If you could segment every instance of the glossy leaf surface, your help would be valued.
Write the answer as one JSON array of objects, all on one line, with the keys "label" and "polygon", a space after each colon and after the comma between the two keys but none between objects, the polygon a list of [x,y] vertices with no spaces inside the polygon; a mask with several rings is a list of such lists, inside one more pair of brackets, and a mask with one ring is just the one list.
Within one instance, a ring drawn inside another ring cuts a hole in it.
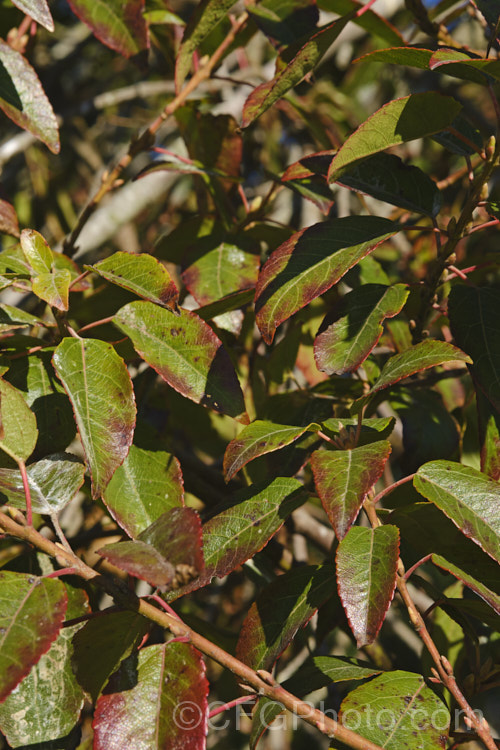
[{"label": "glossy leaf surface", "polygon": [[32,283],[33,292],[51,306],[55,307],[59,310],[64,311],[68,310],[68,298],[71,275],[69,269],[62,269],[55,266],[54,254],[40,233],[30,229],[26,229],[21,232],[20,240],[22,249],[27,261],[33,270]]},{"label": "glossy leaf surface", "polygon": [[164,307],[175,309],[179,294],[176,286],[165,267],[153,256],[145,253],[135,255],[130,253],[120,251],[101,261],[89,267],[110,282],[129,290],[141,297]]},{"label": "glossy leaf surface", "polygon": [[27,460],[33,452],[37,441],[38,433],[35,416],[29,408],[20,392],[9,383],[0,378],[0,448],[18,462]]},{"label": "glossy leaf surface", "polygon": [[132,57],[147,49],[149,44],[147,25],[143,15],[145,4],[144,0],[91,0],[68,0],[70,6],[73,11],[92,31],[95,36],[103,43],[112,49],[126,57]]},{"label": "glossy leaf surface", "polygon": [[12,0],[13,4],[30,17],[49,31],[54,31],[54,23],[46,0]]},{"label": "glossy leaf surface", "polygon": [[[51,455],[27,466],[27,472],[31,495],[32,506],[34,513],[49,514],[57,513],[72,500],[84,482],[85,466],[72,454],[63,453]],[[0,468],[0,492],[7,496],[9,504],[17,508],[24,509],[26,502],[20,471]]]}]

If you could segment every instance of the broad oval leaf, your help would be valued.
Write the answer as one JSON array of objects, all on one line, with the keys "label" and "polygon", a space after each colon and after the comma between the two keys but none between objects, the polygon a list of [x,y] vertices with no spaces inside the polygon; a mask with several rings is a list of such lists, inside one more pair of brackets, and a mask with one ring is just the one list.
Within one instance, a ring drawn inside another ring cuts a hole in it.
[{"label": "broad oval leaf", "polygon": [[143,14],[145,7],[145,0],[67,0],[73,11],[92,31],[96,38],[112,49],[126,57],[131,57],[137,55],[149,47],[148,29]]},{"label": "broad oval leaf", "polygon": [[56,349],[53,356],[54,367],[72,403],[76,422],[91,474],[93,498],[100,497],[117,467],[123,462],[128,453],[133,437],[136,412],[134,395],[131,380],[125,364],[110,344],[96,339],[85,339],[65,338]]},{"label": "broad oval leaf", "polygon": [[33,271],[32,280],[32,292],[45,301],[50,305],[62,311],[67,311],[68,304],[69,285],[71,281],[71,274],[69,268],[56,268],[55,255],[41,234],[34,230],[26,229],[21,232],[20,241],[25,257]]},{"label": "broad oval leaf", "polygon": [[46,145],[54,153],[59,153],[60,147],[58,127],[56,118],[50,103],[33,68],[19,52],[13,49],[0,39],[0,66],[3,72],[0,82],[0,107],[9,118],[22,128],[29,131]]},{"label": "broad oval leaf", "polygon": [[200,305],[207,305],[215,302],[233,293],[255,287],[257,281],[260,262],[260,256],[243,248],[243,243],[222,242],[215,248],[209,251],[198,258],[183,271],[182,278],[187,288]]},{"label": "broad oval leaf", "polygon": [[24,13],[30,16],[30,17],[49,31],[54,31],[54,23],[46,0],[12,0],[12,3]]},{"label": "broad oval leaf", "polygon": [[174,566],[167,560],[151,545],[139,540],[134,540],[109,544],[97,550],[98,554],[114,566],[132,576],[143,580],[162,591],[166,591],[170,588],[175,576]]},{"label": "broad oval leaf", "polygon": [[26,461],[33,452],[37,441],[38,433],[35,416],[26,403],[20,391],[0,377],[0,449],[3,450],[17,462]]},{"label": "broad oval leaf", "polygon": [[358,128],[346,141],[334,157],[330,165],[328,177],[330,182],[336,181],[347,167],[361,159],[405,142],[431,135],[447,128],[461,109],[461,105],[451,97],[432,92],[424,92],[394,100],[383,106],[363,123]]},{"label": "broad oval leaf", "polygon": [[113,319],[118,328],[130,337],[137,352],[178,392],[197,403],[201,403],[245,423],[248,419],[246,414],[242,391],[232,363],[220,340],[208,325],[193,312],[181,309],[178,316],[149,302],[132,302],[119,310]]},{"label": "broad oval leaf", "polygon": [[388,287],[377,284],[365,284],[346,295],[325,320],[328,324],[327,328],[316,337],[314,344],[314,355],[318,369],[329,374],[341,374],[354,371],[361,365],[377,343],[383,331],[382,320],[396,316],[405,304],[409,291],[403,283]]},{"label": "broad oval leaf", "polygon": [[205,746],[208,715],[208,682],[205,676],[205,666],[200,653],[189,644],[174,642],[146,647],[126,659],[110,681],[105,692],[97,701],[94,717],[94,750],[122,750],[126,746],[137,747],[139,737],[141,750],[163,750],[167,748],[183,748],[187,750],[202,750]]},{"label": "broad oval leaf", "polygon": [[339,540],[343,539],[354,522],[368,492],[380,478],[391,451],[390,443],[384,440],[351,449],[334,451],[320,450],[314,452],[311,457],[311,462],[316,488],[324,508]]},{"label": "broad oval leaf", "polygon": [[4,700],[46,652],[59,633],[67,608],[67,594],[62,581],[7,571],[0,571],[0,701]]},{"label": "broad oval leaf", "polygon": [[422,495],[432,502],[446,514],[465,535],[471,539],[496,561],[500,563],[500,485],[475,469],[450,461],[439,460],[430,462],[421,467],[414,478],[414,486]]},{"label": "broad oval leaf", "polygon": [[393,235],[398,229],[397,225],[387,219],[368,216],[353,216],[337,219],[331,219],[296,233],[271,254],[260,273],[255,295],[256,321],[266,343],[271,343],[278,326],[311,301],[328,290],[352,267],[371,252],[379,243]]},{"label": "broad oval leaf", "polygon": [[359,648],[374,641],[380,629],[395,591],[398,559],[399,555],[399,529],[391,524],[374,529],[362,527],[352,527],[339,544],[336,555],[337,577],[339,594],[350,625]]},{"label": "broad oval leaf", "polygon": [[88,268],[96,272],[110,282],[131,291],[141,297],[152,302],[171,309],[176,309],[179,293],[177,288],[166,268],[153,256],[146,253],[134,254],[120,251]]}]

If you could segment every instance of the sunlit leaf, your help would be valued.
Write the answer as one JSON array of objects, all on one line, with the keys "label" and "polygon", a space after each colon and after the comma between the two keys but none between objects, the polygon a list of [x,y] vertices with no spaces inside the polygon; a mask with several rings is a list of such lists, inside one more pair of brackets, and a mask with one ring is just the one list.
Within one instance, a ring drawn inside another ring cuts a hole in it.
[{"label": "sunlit leaf", "polygon": [[45,301],[50,305],[62,311],[67,311],[68,305],[69,285],[71,281],[70,271],[66,268],[57,268],[55,262],[55,255],[40,233],[30,229],[26,229],[21,232],[20,241],[23,252],[33,272],[32,277],[32,292]]},{"label": "sunlit leaf", "polygon": [[[61,453],[48,456],[41,460],[30,464],[27,469],[33,511],[42,514],[56,514],[74,498],[84,481],[85,467],[76,456],[66,453]],[[24,509],[26,502],[20,471],[0,468],[0,490],[8,499],[9,504],[15,507]]]},{"label": "sunlit leaf", "polygon": [[[370,9],[353,18],[352,22],[368,32],[384,41],[385,43],[393,45],[404,45],[405,41],[395,26],[387,19]],[[353,10],[358,11],[362,9],[365,4],[356,0],[318,0],[318,5],[321,9],[343,15],[347,14]]]},{"label": "sunlit leaf", "polygon": [[0,331],[4,332],[18,328],[31,327],[37,325],[44,325],[44,322],[39,318],[16,307],[2,303],[0,303]]},{"label": "sunlit leaf", "polygon": [[34,450],[37,441],[38,433],[35,415],[29,408],[20,392],[0,377],[0,448],[18,462],[27,460]]},{"label": "sunlit leaf", "polygon": [[149,48],[148,28],[143,15],[146,0],[68,0],[70,6],[73,11],[92,31],[95,36],[103,43],[112,49],[126,57],[132,57]]},{"label": "sunlit leaf", "polygon": [[13,4],[30,17],[49,31],[54,31],[54,23],[46,0],[12,0]]},{"label": "sunlit leaf", "polygon": [[216,247],[195,260],[183,271],[182,278],[187,288],[200,305],[207,305],[236,292],[255,287],[257,281],[260,262],[260,257],[253,252],[249,252],[242,245],[228,242],[222,242]]},{"label": "sunlit leaf", "polygon": [[460,50],[444,48],[440,48],[433,53],[429,65],[430,69],[469,79],[479,83],[488,84],[488,76],[496,80],[500,80],[500,61],[491,59],[486,59],[472,58]]}]

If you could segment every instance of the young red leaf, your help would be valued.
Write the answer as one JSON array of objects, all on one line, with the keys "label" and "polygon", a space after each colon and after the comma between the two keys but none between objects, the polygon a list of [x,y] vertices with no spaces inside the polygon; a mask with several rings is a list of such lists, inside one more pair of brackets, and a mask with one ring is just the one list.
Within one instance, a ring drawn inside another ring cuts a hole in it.
[{"label": "young red leaf", "polygon": [[46,0],[12,0],[12,3],[24,13],[30,16],[32,19],[51,32],[54,31],[54,23]]},{"label": "young red leaf", "polygon": [[93,497],[98,498],[103,492],[117,467],[125,460],[132,442],[135,424],[136,410],[132,383],[125,364],[110,344],[96,339],[65,338],[56,349],[53,356],[54,367],[72,403],[76,422],[91,474]]},{"label": "young red leaf", "polygon": [[[6,198],[2,190],[0,190],[0,231],[15,237],[19,237],[20,233],[18,217],[15,209],[11,202]],[[1,88],[0,90],[0,96],[1,94]]]},{"label": "young red leaf", "polygon": [[112,49],[126,57],[132,57],[147,49],[149,45],[148,27],[143,15],[145,8],[145,0],[108,0],[104,2],[93,0],[68,0],[70,6],[73,11],[92,31],[96,38]]},{"label": "young red leaf", "polygon": [[324,508],[339,540],[343,539],[354,522],[368,492],[381,476],[391,451],[391,444],[384,440],[351,449],[334,451],[318,450],[311,455],[311,462],[316,488]]},{"label": "young red leaf", "polygon": [[357,642],[358,648],[373,642],[379,631],[393,597],[396,584],[397,567],[399,552],[399,529],[391,524],[374,529],[362,527],[352,527],[339,544],[336,555],[337,577],[339,594],[350,625]]},{"label": "young red leaf", "polygon": [[308,303],[328,290],[352,267],[371,252],[379,243],[393,235],[398,229],[397,225],[387,219],[368,216],[353,216],[337,219],[331,219],[298,232],[272,253],[260,273],[255,295],[256,322],[267,344],[272,342],[276,328]]}]

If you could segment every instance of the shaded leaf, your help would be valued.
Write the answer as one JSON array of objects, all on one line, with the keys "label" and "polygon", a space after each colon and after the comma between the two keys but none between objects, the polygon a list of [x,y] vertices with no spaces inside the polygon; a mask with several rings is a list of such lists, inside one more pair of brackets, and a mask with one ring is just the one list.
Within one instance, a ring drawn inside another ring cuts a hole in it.
[{"label": "shaded leaf", "polygon": [[200,305],[207,305],[239,291],[255,287],[257,281],[260,262],[260,256],[245,249],[243,243],[222,242],[218,246],[199,257],[183,271],[182,278],[186,287]]},{"label": "shaded leaf", "polygon": [[50,305],[62,311],[66,311],[68,307],[69,286],[71,279],[70,271],[66,268],[56,268],[54,254],[41,234],[34,230],[24,229],[21,233],[20,240],[21,246],[27,261],[33,271],[32,278],[32,292],[45,301]]},{"label": "shaded leaf", "polygon": [[[389,437],[393,430],[395,425],[395,421],[394,417],[370,417],[363,419],[359,440],[359,444],[368,444]],[[358,421],[357,417],[350,418],[330,418],[322,422],[322,430],[329,436],[336,436],[345,434],[344,431],[350,431],[352,438],[356,435]]]},{"label": "shaded leaf", "polygon": [[[405,41],[398,30],[385,18],[383,18],[371,9],[356,16],[351,21],[371,34],[378,37],[388,44],[397,45],[404,45]],[[318,0],[318,6],[323,9],[328,11],[332,11],[341,15],[345,15],[353,10],[358,11],[364,7],[364,3],[359,2],[356,0]]]},{"label": "shaded leaf", "polygon": [[54,31],[54,23],[46,0],[12,0],[13,4],[30,17],[49,31]]},{"label": "shaded leaf", "polygon": [[[187,750],[199,750],[203,747],[206,733],[208,708],[207,700],[208,684],[205,675],[205,667],[201,655],[189,644],[176,642],[150,646],[127,658],[114,676],[97,702],[94,717],[94,750],[122,750],[127,746],[136,747],[139,737],[141,750],[160,750],[177,747]],[[189,706],[194,709],[196,722],[183,721],[183,710],[192,718],[188,711]]]},{"label": "shaded leaf", "polygon": [[308,658],[294,675],[282,684],[285,689],[301,697],[309,693],[337,682],[366,679],[380,673],[382,671],[364,662],[346,657],[328,656],[314,656]]},{"label": "shaded leaf", "polygon": [[[0,192],[0,231],[18,238],[20,233],[18,217],[15,209],[11,202],[3,196],[3,191]],[[0,96],[1,94],[1,87],[0,89]]]},{"label": "shaded leaf", "polygon": [[328,215],[334,202],[334,197],[332,192],[325,180],[316,175],[312,175],[299,179],[289,179],[284,182],[285,186],[290,188],[301,196],[313,202],[326,217]]},{"label": "shaded leaf", "polygon": [[21,309],[2,303],[0,305],[0,331],[4,332],[18,328],[29,327],[37,325],[45,325],[45,323],[39,318]]},{"label": "shaded leaf", "polygon": [[500,11],[496,2],[496,0],[476,0],[477,6],[483,15],[489,25],[496,31],[498,30],[498,25],[500,21]]},{"label": "shaded leaf", "polygon": [[361,159],[396,145],[436,133],[447,128],[461,109],[461,105],[451,97],[432,92],[423,92],[391,101],[382,107],[364,122],[357,129],[344,143],[332,160],[329,170],[328,178],[330,182],[337,181],[346,167]]},{"label": "shaded leaf", "polygon": [[414,479],[414,486],[420,493],[444,512],[466,536],[470,538],[495,560],[500,563],[500,485],[473,468],[449,461],[437,460],[426,464],[419,469]]},{"label": "shaded leaf", "polygon": [[87,25],[101,42],[117,52],[127,57],[135,56],[149,47],[149,42],[147,25],[143,15],[145,4],[144,0],[82,0],[68,0],[69,5],[78,18]]},{"label": "shaded leaf", "polygon": [[[84,482],[85,467],[76,456],[65,453],[57,453],[31,464],[27,468],[33,511],[37,513],[52,515],[57,513],[72,500]],[[24,509],[26,502],[20,471],[0,468],[0,491],[7,496],[9,504],[17,508]]]},{"label": "shaded leaf", "polygon": [[367,494],[381,476],[391,451],[391,444],[385,440],[372,443],[368,445],[345,450],[332,451],[318,450],[311,455],[311,462],[316,488],[324,508],[339,540],[343,539],[356,518]]},{"label": "shaded leaf", "polygon": [[351,372],[357,369],[376,345],[383,331],[382,320],[396,316],[405,304],[409,291],[403,283],[388,287],[376,284],[365,284],[346,295],[328,316],[325,321],[329,326],[315,338],[314,353],[318,369],[329,374]]},{"label": "shaded leaf", "polygon": [[289,45],[305,35],[312,32],[319,19],[319,12],[315,0],[282,0],[278,3],[273,0],[264,0],[257,5],[249,5],[248,11],[260,30],[269,37],[284,45]]},{"label": "shaded leaf", "polygon": [[315,176],[326,178],[328,170],[334,155],[336,154],[336,150],[326,150],[304,156],[298,161],[290,165],[286,170],[282,177],[282,181],[297,180],[308,178]]},{"label": "shaded leaf", "polygon": [[488,398],[484,395],[482,391],[476,388],[476,400],[478,416],[478,428],[481,454],[481,471],[493,479],[498,481],[500,478],[500,412],[494,408]]},{"label": "shaded leaf", "polygon": [[[432,139],[453,153],[463,156],[468,156],[476,152],[481,152],[483,148],[483,139],[480,132],[475,128],[462,116],[458,115],[451,124],[451,129],[442,131],[433,135]],[[460,138],[452,130],[460,134]]]},{"label": "shaded leaf", "polygon": [[37,441],[38,433],[35,416],[26,403],[20,391],[0,377],[0,448],[17,462],[27,460],[34,450]]},{"label": "shaded leaf", "polygon": [[183,309],[178,316],[149,302],[132,302],[119,310],[114,319],[115,324],[131,339],[135,349],[171,386],[185,397],[245,422],[247,417],[240,385],[230,359],[221,342],[209,326],[194,313]]},{"label": "shaded leaf", "polygon": [[124,460],[132,443],[136,412],[132,383],[125,364],[110,344],[96,339],[85,339],[65,338],[57,347],[53,356],[54,367],[72,403],[78,430],[89,466],[92,482],[92,493],[95,498],[101,495],[116,469]]},{"label": "shaded leaf", "polygon": [[214,320],[227,313],[239,309],[243,307],[253,300],[254,296],[254,289],[250,289],[234,293],[197,309],[196,314],[205,321]]},{"label": "shaded leaf", "polygon": [[67,606],[67,596],[65,588],[61,581],[8,571],[0,571],[0,701],[4,700],[46,652],[59,633]]},{"label": "shaded leaf", "polygon": [[266,343],[271,343],[277,327],[312,300],[332,287],[347,271],[385,239],[397,232],[397,225],[387,219],[368,216],[353,216],[337,219],[331,219],[298,232],[273,252],[260,272],[255,298],[256,320]]},{"label": "shaded leaf", "polygon": [[467,572],[455,565],[451,563],[442,556],[434,553],[431,558],[432,562],[436,565],[450,573],[472,590],[492,607],[496,613],[500,615],[500,596],[490,589],[482,582],[478,580]]},{"label": "shaded leaf", "polygon": [[393,597],[395,588],[399,550],[399,531],[396,526],[386,525],[375,529],[362,527],[352,527],[339,544],[336,555],[337,575],[339,594],[352,630],[359,648],[374,641],[379,631]]},{"label": "shaded leaf", "polygon": [[438,70],[442,72],[479,83],[487,84],[489,76],[496,80],[500,80],[500,61],[480,58],[472,58],[460,50],[444,48],[438,48],[432,55],[429,65],[431,70]]}]

